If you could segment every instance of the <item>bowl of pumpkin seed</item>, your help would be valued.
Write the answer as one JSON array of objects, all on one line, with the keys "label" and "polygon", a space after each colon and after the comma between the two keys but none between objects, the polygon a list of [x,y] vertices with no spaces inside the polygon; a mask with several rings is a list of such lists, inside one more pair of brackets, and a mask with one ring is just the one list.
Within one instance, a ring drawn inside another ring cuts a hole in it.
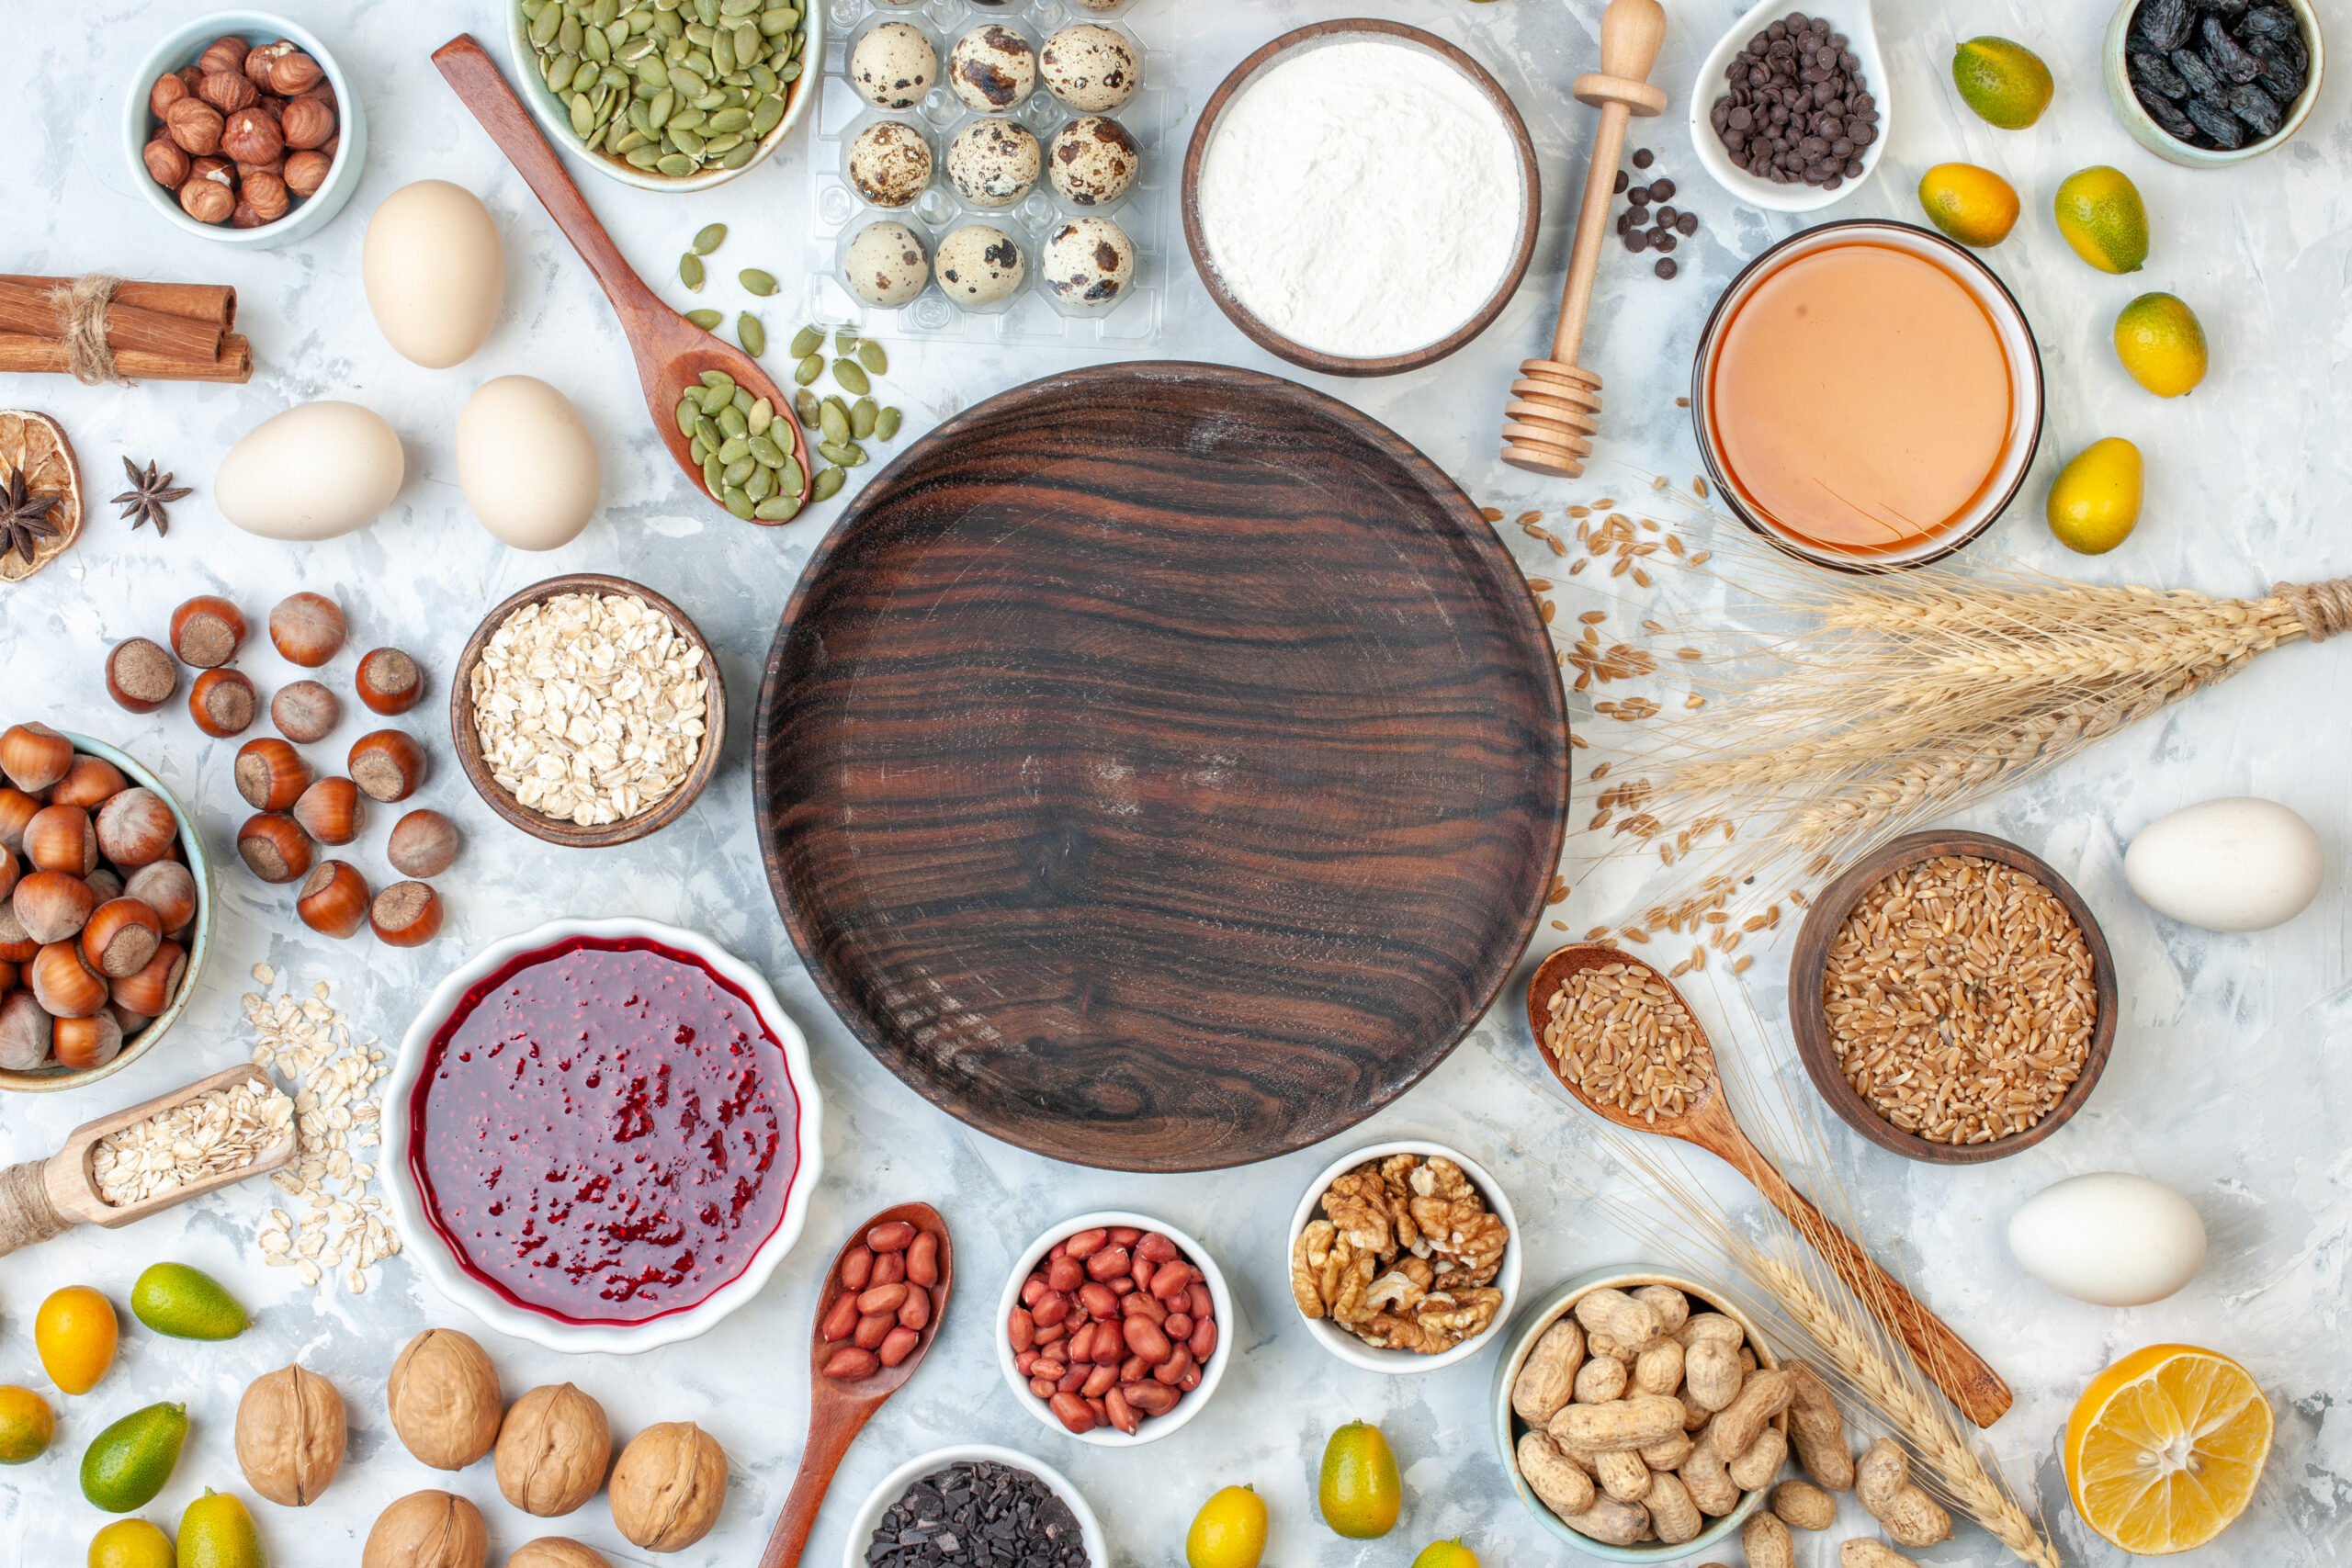
[{"label": "bowl of pumpkin seed", "polygon": [[692,192],[726,183],[763,161],[789,134],[815,91],[822,71],[806,68],[822,58],[822,17],[816,0],[514,0],[509,14],[509,40],[527,106],[548,137],[616,180],[649,191]]}]

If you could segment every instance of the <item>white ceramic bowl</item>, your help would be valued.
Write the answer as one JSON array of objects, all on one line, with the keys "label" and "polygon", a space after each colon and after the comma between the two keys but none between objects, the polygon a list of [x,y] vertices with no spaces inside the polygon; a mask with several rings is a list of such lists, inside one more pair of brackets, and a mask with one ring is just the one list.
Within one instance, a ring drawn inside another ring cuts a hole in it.
[{"label": "white ceramic bowl", "polygon": [[1442,1156],[1459,1166],[1510,1232],[1499,1270],[1492,1284],[1503,1296],[1491,1325],[1480,1334],[1438,1355],[1427,1356],[1407,1350],[1373,1348],[1329,1320],[1299,1318],[1314,1339],[1327,1351],[1353,1367],[1391,1375],[1410,1375],[1449,1368],[1478,1354],[1493,1342],[1514,1311],[1521,1280],[1521,1236],[1515,1213],[1498,1182],[1481,1166],[1455,1149],[1425,1139],[1403,1139],[1362,1148],[1331,1164],[1308,1186],[1293,1215],[1281,1261],[1281,1278],[1289,1280],[1294,1248],[1331,1182],[1362,1164],[1397,1154]]},{"label": "white ceramic bowl", "polygon": [[865,1552],[882,1517],[913,1482],[949,1464],[959,1462],[993,1462],[1032,1472],[1052,1489],[1069,1507],[1079,1522],[1089,1562],[1096,1568],[1109,1568],[1111,1560],[1098,1519],[1075,1486],[1058,1471],[1038,1460],[1011,1449],[990,1445],[965,1444],[942,1448],[914,1458],[892,1472],[872,1491],[852,1520],[844,1544],[843,1568],[865,1568]]},{"label": "white ceramic bowl", "polygon": [[[1890,96],[1892,80],[1877,39],[1870,0],[1836,0],[1810,6],[1793,6],[1785,0],[1759,0],[1723,37],[1702,62],[1689,96],[1689,131],[1701,164],[1714,179],[1742,203],[1769,210],[1802,212],[1822,209],[1849,197],[1871,179],[1889,142],[1894,123]],[[1713,105],[1725,91],[1724,72],[1749,38],[1796,8],[1826,20],[1848,36],[1849,51],[1859,58],[1865,87],[1874,99],[1880,117],[1875,139],[1861,152],[1862,173],[1845,179],[1835,191],[1797,182],[1783,185],[1754,175],[1734,164],[1710,120]]]},{"label": "white ceramic bowl", "polygon": [[2199,148],[2179,141],[2166,132],[2139,103],[2129,76],[2127,39],[2139,0],[2121,0],[2107,28],[2103,50],[2103,80],[2109,103],[2119,122],[2136,141],[2160,157],[2181,166],[2202,169],[2225,167],[2271,151],[2295,135],[2317,105],[2324,73],[2324,49],[2318,14],[2311,0],[2273,0],[2291,10],[2300,23],[2310,59],[2304,92],[2284,111],[2278,131],[2233,150]]},{"label": "white ceramic bowl", "polygon": [[713,167],[685,177],[671,177],[587,151],[582,137],[573,130],[569,111],[548,88],[528,35],[528,25],[516,0],[496,0],[505,14],[511,82],[550,143],[608,177],[640,189],[674,194],[707,190],[732,180],[764,162],[792,131],[823,81],[824,9],[821,0],[797,0],[804,9],[808,39],[801,54],[803,73],[791,85],[783,118],[759,144],[757,152],[738,170]]},{"label": "white ceramic bowl", "polygon": [[[404,1251],[442,1295],[500,1332],[561,1352],[633,1354],[698,1337],[754,1298],[800,1235],[811,1195],[821,1175],[821,1103],[803,1037],[763,976],[698,933],[635,919],[563,919],[492,942],[449,974],[433,991],[401,1041],[382,1102],[383,1156],[379,1165],[396,1220],[409,1242]],[[428,1045],[468,990],[513,959],[576,937],[614,941],[641,938],[692,955],[747,997],[784,1050],[790,1086],[797,1099],[797,1165],[779,1224],[737,1276],[695,1307],[633,1325],[574,1324],[515,1304],[470,1276],[428,1215],[412,1168],[407,1108],[421,1076]]]},{"label": "white ceramic bowl", "polygon": [[[153,208],[181,231],[223,245],[268,250],[311,236],[338,214],[358,185],[368,142],[365,107],[333,53],[309,30],[284,17],[255,10],[220,11],[190,21],[166,33],[149,52],[127,87],[122,119],[122,146],[133,183]],[[198,222],[181,209],[175,195],[156,183],[144,165],[142,152],[155,121],[148,107],[151,86],[163,73],[194,64],[209,42],[233,34],[256,44],[289,39],[318,62],[335,93],[340,141],[325,183],[277,221],[246,230]]]},{"label": "white ceramic bowl", "polygon": [[[1011,1393],[1028,1414],[1055,1435],[1103,1448],[1138,1448],[1175,1432],[1198,1415],[1214,1394],[1231,1357],[1237,1329],[1233,1303],[1221,1269],[1207,1249],[1193,1236],[1156,1217],[1125,1211],[1100,1211],[1074,1216],[1049,1228],[1019,1257],[1008,1276],[991,1329],[1001,1372]],[[1132,1226],[1143,1231],[1158,1231],[1170,1238],[1205,1276],[1218,1320],[1217,1339],[1197,1389],[1184,1395],[1170,1413],[1144,1420],[1134,1436],[1104,1425],[1083,1434],[1071,1433],[1052,1413],[1046,1401],[1036,1398],[1017,1369],[1005,1326],[1019,1301],[1022,1285],[1053,1246],[1079,1231],[1112,1226]]]}]

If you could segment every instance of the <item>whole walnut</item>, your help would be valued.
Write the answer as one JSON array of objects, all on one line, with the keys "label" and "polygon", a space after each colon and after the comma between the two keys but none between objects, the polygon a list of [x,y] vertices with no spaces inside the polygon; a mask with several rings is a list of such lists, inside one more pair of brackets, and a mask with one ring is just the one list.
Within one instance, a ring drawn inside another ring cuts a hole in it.
[{"label": "whole walnut", "polygon": [[485,1568],[488,1544],[485,1522],[477,1507],[468,1499],[444,1491],[427,1490],[408,1495],[389,1505],[374,1522],[363,1550],[360,1568]]},{"label": "whole walnut", "polygon": [[197,221],[216,224],[227,221],[236,209],[237,198],[223,164],[209,174],[194,173],[178,187],[177,196],[184,211]]},{"label": "whole walnut", "polygon": [[285,216],[290,208],[290,198],[288,186],[279,175],[264,170],[254,170],[244,174],[241,187],[243,199],[265,223],[276,221]]},{"label": "whole walnut", "polygon": [[337,121],[334,109],[322,100],[310,97],[298,97],[287,101],[280,114],[280,126],[284,141],[289,148],[312,149],[322,144],[335,133]]},{"label": "whole walnut", "polygon": [[274,60],[269,68],[269,88],[282,96],[293,97],[308,90],[324,77],[322,69],[314,59],[298,50],[290,50]]},{"label": "whole walnut", "polygon": [[240,73],[251,47],[245,39],[232,35],[224,35],[208,45],[197,63],[199,70],[206,73]]},{"label": "whole walnut", "polygon": [[267,164],[283,153],[284,142],[277,122],[257,107],[247,107],[228,116],[219,141],[220,152],[241,164]]},{"label": "whole walnut", "polygon": [[197,96],[226,115],[253,107],[260,96],[254,84],[240,72],[229,71],[208,72],[198,85]]},{"label": "whole walnut", "polygon": [[164,117],[165,125],[175,142],[192,156],[206,156],[218,152],[225,119],[219,110],[199,99],[191,97],[179,100],[171,105]]},{"label": "whole walnut", "polygon": [[514,1551],[506,1560],[505,1568],[611,1568],[606,1559],[588,1547],[566,1538],[542,1537],[528,1542]]},{"label": "whole walnut", "polygon": [[142,159],[148,171],[157,183],[165,188],[176,191],[188,176],[192,161],[167,135],[160,134],[148,142],[142,150]]},{"label": "whole walnut", "polygon": [[727,1491],[727,1458],[716,1440],[692,1423],[659,1423],[639,1432],[625,1449],[609,1480],[609,1503],[614,1524],[630,1541],[651,1551],[679,1551],[699,1540],[717,1522]]},{"label": "whole walnut", "polygon": [[331,1382],[296,1364],[262,1376],[249,1385],[239,1404],[234,1430],[235,1454],[248,1482],[260,1495],[285,1506],[304,1506],[316,1500],[336,1476],[345,1450],[347,1426],[344,1403]]},{"label": "whole walnut", "polygon": [[332,156],[318,151],[302,151],[288,154],[282,177],[288,190],[295,196],[307,197],[315,193],[323,184],[332,167]]},{"label": "whole walnut", "polygon": [[158,77],[151,88],[150,100],[151,113],[160,120],[166,115],[172,104],[189,96],[186,83],[175,73],[166,73]]},{"label": "whole walnut", "polygon": [[569,1383],[535,1388],[520,1397],[505,1415],[494,1449],[494,1465],[498,1486],[509,1504],[543,1518],[568,1515],[582,1506],[600,1489],[611,1460],[611,1436],[606,1414],[597,1401]]},{"label": "whole walnut", "polygon": [[478,1342],[458,1330],[435,1328],[419,1334],[398,1354],[388,1379],[387,1404],[395,1432],[413,1455],[430,1467],[454,1471],[474,1462],[491,1450],[497,1438],[503,1404],[494,1368]]}]

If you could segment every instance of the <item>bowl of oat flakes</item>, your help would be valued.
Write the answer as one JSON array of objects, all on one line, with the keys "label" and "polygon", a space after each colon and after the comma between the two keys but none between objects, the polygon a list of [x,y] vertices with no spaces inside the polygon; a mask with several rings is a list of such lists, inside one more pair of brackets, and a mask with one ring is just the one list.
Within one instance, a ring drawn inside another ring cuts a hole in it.
[{"label": "bowl of oat flakes", "polygon": [[1499,1182],[1460,1151],[1424,1140],[1405,1140],[1363,1148],[1330,1165],[1308,1186],[1288,1228],[1288,1261],[1295,1305],[1318,1345],[1349,1365],[1392,1375],[1408,1375],[1449,1367],[1478,1354],[1510,1316],[1520,1290],[1521,1269],[1515,1215]]},{"label": "bowl of oat flakes", "polygon": [[621,577],[582,573],[554,577],[514,594],[490,612],[465,644],[451,691],[451,730],[460,764],[482,799],[508,822],[549,843],[580,848],[607,847],[647,837],[679,818],[701,792],[716,769],[725,728],[725,695],[714,653],[694,623],[673,601]]}]

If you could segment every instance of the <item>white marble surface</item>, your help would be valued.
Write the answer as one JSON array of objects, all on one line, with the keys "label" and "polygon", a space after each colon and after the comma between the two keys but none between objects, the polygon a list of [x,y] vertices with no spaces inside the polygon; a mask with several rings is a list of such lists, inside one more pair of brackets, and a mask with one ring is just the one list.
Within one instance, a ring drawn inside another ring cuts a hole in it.
[{"label": "white marble surface", "polygon": [[[1121,1563],[1175,1561],[1191,1511],[1216,1484],[1251,1481],[1273,1506],[1272,1563],[1401,1564],[1428,1539],[1460,1533],[1496,1568],[1562,1557],[1504,1491],[1487,1417],[1491,1355],[1439,1376],[1389,1382],[1342,1368],[1313,1347],[1285,1302],[1281,1233],[1303,1183],[1340,1145],[1226,1174],[1150,1179],[1051,1165],[965,1130],[884,1073],[826,1011],[792,952],[765,886],[752,825],[747,750],[758,669],[797,571],[835,509],[776,533],[737,525],[690,492],[647,428],[623,341],[582,267],[428,65],[428,51],[462,28],[497,39],[496,6],[434,0],[353,7],[289,0],[363,85],[374,141],[358,196],[313,243],[248,255],[178,236],[143,208],[115,141],[124,79],[153,34],[198,7],[135,1],[106,9],[11,8],[21,129],[0,176],[9,270],[232,281],[260,368],[250,387],[86,389],[62,378],[13,380],[4,400],[53,411],[74,434],[93,492],[112,493],[117,453],[156,457],[198,487],[166,541],[97,514],[65,561],[0,600],[0,710],[88,728],[130,747],[197,803],[218,852],[241,818],[224,745],[202,744],[180,714],[136,719],[104,705],[98,653],[207,588],[258,612],[298,586],[333,593],[351,611],[356,649],[393,641],[425,659],[439,702],[457,648],[489,604],[552,571],[589,569],[635,575],[683,602],[719,646],[734,710],[721,773],[684,819],[645,844],[597,854],[556,854],[504,827],[474,799],[443,749],[425,795],[469,832],[444,938],[418,953],[334,944],[294,927],[285,895],[224,871],[219,954],[185,1023],[148,1059],[89,1092],[0,1103],[0,1154],[42,1154],[74,1123],[240,1059],[249,964],[327,980],[364,1028],[396,1041],[416,999],[463,951],[558,913],[635,913],[700,928],[764,970],[812,1039],[826,1102],[826,1172],[805,1245],[757,1303],[706,1338],[637,1359],[560,1357],[483,1333],[509,1392],[569,1378],[605,1401],[621,1433],[662,1417],[701,1421],[732,1457],[721,1528],[678,1562],[752,1562],[797,1461],[806,1395],[798,1368],[820,1255],[859,1216],[903,1198],[942,1201],[956,1231],[964,1284],[936,1354],[854,1448],[809,1548],[813,1563],[838,1561],[846,1519],[881,1474],[924,1448],[971,1437],[1010,1441],[1062,1466],[1092,1499]],[[2292,648],[1980,813],[2076,878],[2120,955],[2125,1013],[2106,1081],[2082,1117],[2028,1156],[1969,1171],[1917,1167],[1845,1139],[1839,1156],[1875,1246],[1901,1251],[1935,1303],[2019,1392],[1991,1438],[2074,1563],[2118,1561],[2074,1521],[2050,1445],[2084,1380],[2125,1350],[2168,1338],[2215,1346],[2253,1366],[2277,1405],[2279,1440],[2248,1518],[2190,1562],[2334,1563],[2352,1554],[2351,1337],[2345,1326],[2352,1009],[2343,876],[2290,926],[2256,936],[2214,937],[2154,918],[2122,886],[2119,847],[2153,817],[2216,794],[2270,795],[2304,813],[2342,863],[2352,775],[2344,648]],[[1880,7],[1896,132],[1878,177],[1829,216],[1917,215],[1909,189],[1925,165],[1956,156],[2004,170],[2027,206],[2015,237],[1990,256],[2038,324],[2052,395],[2036,479],[1991,542],[2037,564],[2085,577],[2250,592],[2278,577],[2352,572],[2345,530],[2352,132],[2339,78],[2296,143],[2229,175],[2195,175],[2155,162],[2112,124],[2097,81],[2103,7],[1890,0]],[[338,1382],[355,1422],[343,1478],[307,1512],[256,1506],[276,1562],[345,1562],[391,1497],[445,1481],[483,1505],[498,1554],[540,1530],[499,1500],[486,1464],[451,1479],[416,1464],[387,1430],[380,1381],[398,1345],[424,1324],[473,1325],[396,1260],[364,1297],[313,1293],[258,1262],[249,1237],[274,1194],[255,1185],[122,1233],[84,1233],[0,1261],[0,1379],[45,1386],[29,1341],[32,1309],[51,1289],[87,1281],[121,1303],[146,1262],[178,1258],[230,1281],[259,1323],[226,1346],[166,1341],[131,1325],[112,1376],[62,1412],[52,1452],[0,1478],[0,1565],[76,1562],[102,1517],[75,1491],[78,1455],[104,1422],[156,1398],[187,1399],[196,1437],[150,1517],[167,1522],[208,1484],[244,1491],[229,1443],[235,1398],[250,1377],[297,1356]],[[1464,43],[1517,95],[1544,154],[1551,220],[1523,294],[1480,343],[1424,374],[1327,389],[1389,423],[1496,505],[1555,507],[1637,481],[1605,464],[1584,484],[1542,484],[1491,461],[1508,371],[1546,340],[1588,118],[1565,90],[1596,58],[1592,0],[1143,0],[1134,17],[1176,73],[1184,123],[1232,61],[1292,24],[1366,10],[1423,24]],[[1160,1212],[1215,1247],[1239,1298],[1239,1354],[1208,1416],[1145,1452],[1087,1450],[1039,1428],[998,1382],[986,1312],[1011,1256],[1059,1216],[1108,1204]],[[1679,127],[1690,73],[1734,8],[1677,0],[1659,75],[1676,102],[1648,142],[1706,225],[1668,285],[1619,252],[1604,269],[1588,359],[1608,378],[1607,456],[1678,475],[1695,463],[1678,394],[1704,307],[1739,263],[1792,225],[1740,208],[1704,180]],[[1419,1131],[1473,1151],[1507,1182],[1524,1223],[1528,1292],[1644,1249],[1584,1212],[1570,1184],[1594,1176],[1586,1127],[1530,1090],[1531,1050],[1511,997],[1440,1070],[1351,1139]],[[356,279],[366,216],[401,183],[453,178],[490,203],[508,249],[507,306],[489,344],[465,367],[435,374],[397,359],[368,320]],[[239,535],[209,506],[208,474],[239,434],[288,404],[325,395],[375,406],[402,432],[411,477],[390,513],[345,541],[291,548]],[[2000,1239],[2015,1204],[2063,1174],[2143,1170],[2189,1195],[2213,1241],[2204,1273],[2173,1301],[2121,1313],[2064,1302],[2021,1275]],[[544,558],[498,547],[467,516],[454,481],[451,418],[475,384],[508,371],[546,376],[577,401],[604,450],[605,509],[581,541]],[[580,173],[627,254],[657,278],[701,223],[730,223],[725,266],[794,265],[807,170],[791,152],[715,194],[671,201]],[[2085,561],[2048,541],[2038,499],[2061,457],[2106,434],[2131,435],[2151,458],[2149,516],[2124,549]],[[1390,1540],[1359,1546],[1325,1530],[1310,1500],[1322,1434],[1358,1415],[1383,1423],[1406,1466],[1408,1509]],[[2147,196],[2156,237],[2143,275],[2094,275],[2057,241],[2046,204],[2066,171],[2102,160],[2125,168]],[[2215,342],[2213,375],[2191,398],[2163,404],[2127,382],[2105,344],[2113,311],[2144,287],[2189,299]],[[889,389],[914,434],[970,402],[1069,362],[1057,354],[893,343]],[[2021,39],[2053,65],[2059,100],[2032,131],[1993,131],[1958,107],[1944,70],[1953,41],[1985,31]],[[1161,353],[1279,370],[1177,276]],[[1778,949],[1748,976],[1768,1030],[1738,1029],[1752,1062],[1785,1065]],[[638,1564],[599,1502],[557,1527]],[[1919,1554],[1941,1565],[2004,1560],[1981,1533]],[[289,676],[266,649],[244,660],[266,689]],[[360,857],[380,869],[382,814]]]}]

